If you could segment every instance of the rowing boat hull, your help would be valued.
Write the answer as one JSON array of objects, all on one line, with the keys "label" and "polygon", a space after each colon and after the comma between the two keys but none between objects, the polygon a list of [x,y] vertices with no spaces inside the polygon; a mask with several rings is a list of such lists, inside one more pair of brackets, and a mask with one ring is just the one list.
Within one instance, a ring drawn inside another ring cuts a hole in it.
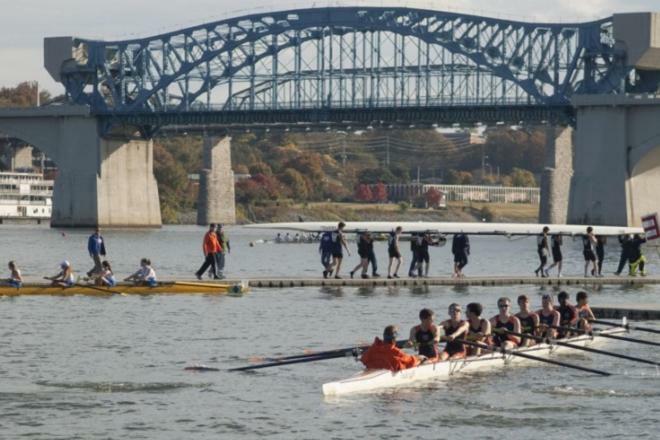
[{"label": "rowing boat hull", "polygon": [[[509,354],[491,353],[476,357],[471,357],[464,359],[426,364],[416,367],[396,372],[388,370],[366,370],[350,378],[324,384],[322,388],[324,396],[334,396],[373,391],[395,387],[410,386],[418,382],[436,379],[446,379],[458,373],[474,371],[484,371],[504,367],[513,363],[520,364],[538,362]],[[517,351],[539,357],[548,357],[554,353],[572,350],[571,348],[556,345],[540,344],[532,347],[517,350]],[[581,346],[593,346],[605,341],[605,338],[583,335],[561,341]],[[601,333],[612,334],[625,332],[624,328],[612,328]]]},{"label": "rowing boat hull", "polygon": [[155,287],[139,286],[127,283],[120,283],[112,287],[103,287],[91,285],[79,284],[69,287],[56,287],[40,283],[28,283],[19,288],[0,286],[0,296],[27,296],[31,295],[62,296],[80,295],[93,296],[100,296],[117,294],[134,295],[169,294],[217,294],[242,293],[247,290],[247,286],[241,283],[218,283],[182,282],[159,282]]}]

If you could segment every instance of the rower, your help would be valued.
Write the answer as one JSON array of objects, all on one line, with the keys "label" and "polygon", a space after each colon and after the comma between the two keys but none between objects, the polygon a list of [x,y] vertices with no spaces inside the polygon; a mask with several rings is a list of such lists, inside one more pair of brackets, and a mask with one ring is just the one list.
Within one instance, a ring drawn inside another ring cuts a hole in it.
[{"label": "rower", "polygon": [[1,284],[7,285],[11,287],[20,288],[22,285],[23,279],[20,271],[14,261],[9,261],[8,266],[10,273],[10,278],[2,280]]},{"label": "rower", "polygon": [[514,349],[520,345],[520,337],[505,333],[504,329],[516,333],[521,333],[521,327],[520,320],[515,316],[510,313],[511,306],[511,302],[509,298],[504,297],[499,299],[497,303],[499,311],[499,314],[490,319],[494,336],[493,339],[494,344],[506,350]]},{"label": "rower", "polygon": [[560,314],[554,307],[554,297],[550,294],[544,294],[542,297],[542,308],[537,312],[539,319],[539,326],[537,334],[540,336],[547,337],[553,339],[557,338],[557,331],[556,327],[560,324]]},{"label": "rower", "polygon": [[393,371],[397,371],[415,367],[427,359],[422,356],[408,355],[396,346],[398,331],[397,327],[393,325],[389,325],[384,330],[382,340],[376,337],[373,344],[361,357],[361,361],[367,369],[384,369]]},{"label": "rower", "polygon": [[576,294],[576,299],[577,305],[576,307],[578,315],[578,328],[587,331],[591,331],[592,327],[589,321],[596,319],[593,312],[588,304],[588,295],[586,291],[581,291]]},{"label": "rower", "polygon": [[[515,316],[519,319],[521,326],[521,333],[525,334],[535,335],[539,324],[539,315],[529,309],[530,300],[528,296],[523,294],[518,297],[517,301],[520,311]],[[534,345],[535,341],[530,338],[523,337],[520,346],[527,347]]]},{"label": "rower", "polygon": [[420,324],[413,327],[410,332],[410,336],[407,345],[417,347],[418,353],[432,360],[436,360],[439,356],[439,351],[438,346],[440,335],[439,329],[434,322],[434,312],[427,308],[423,308],[419,314]]},{"label": "rower", "polygon": [[104,260],[101,265],[102,267],[102,271],[95,280],[95,284],[101,286],[114,287],[116,284],[116,280],[113,273],[110,263],[106,260]]},{"label": "rower", "polygon": [[447,360],[460,359],[466,357],[466,348],[462,341],[457,341],[455,340],[465,336],[467,333],[469,325],[468,322],[461,319],[461,306],[456,303],[452,303],[449,307],[448,311],[450,319],[443,321],[440,325],[444,332],[443,340],[447,342],[445,348],[440,354],[440,360]]},{"label": "rower", "polygon": [[45,277],[45,279],[51,280],[53,286],[68,287],[72,287],[75,283],[75,279],[72,267],[69,261],[65,260],[60,263],[60,272],[52,277]]},{"label": "rower", "polygon": [[156,275],[154,270],[151,266],[151,261],[146,258],[142,258],[140,264],[140,268],[134,273],[130,276],[123,280],[127,282],[132,281],[137,285],[145,285],[151,287],[155,287],[157,283]]},{"label": "rower", "polygon": [[[466,307],[466,313],[469,325],[466,339],[471,341],[488,345],[492,345],[491,338],[491,326],[490,321],[481,317],[483,309],[482,305],[479,303],[469,303]],[[479,356],[483,348],[474,346],[467,347],[469,357],[470,356]]]},{"label": "rower", "polygon": [[[561,291],[558,296],[558,300],[560,304],[558,311],[560,315],[560,327],[575,327],[577,323],[578,319],[578,313],[576,308],[569,301],[569,295],[566,291]],[[570,336],[570,332],[563,330],[559,329],[558,338]]]}]

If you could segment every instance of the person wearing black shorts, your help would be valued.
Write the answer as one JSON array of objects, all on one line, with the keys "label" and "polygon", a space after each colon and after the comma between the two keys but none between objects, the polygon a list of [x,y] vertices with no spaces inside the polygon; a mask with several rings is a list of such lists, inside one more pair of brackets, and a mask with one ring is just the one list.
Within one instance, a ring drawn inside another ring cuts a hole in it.
[{"label": "person wearing black shorts", "polygon": [[548,277],[548,274],[545,268],[547,261],[549,250],[548,237],[549,227],[545,226],[542,233],[537,238],[537,250],[539,257],[540,261],[540,265],[535,271],[536,276],[538,277],[540,272],[542,277]]},{"label": "person wearing black shorts", "polygon": [[583,254],[585,262],[584,273],[584,278],[588,277],[589,270],[588,270],[590,263],[592,266],[591,273],[595,275],[597,269],[596,264],[597,258],[595,252],[595,246],[597,241],[593,233],[593,228],[588,226],[587,233],[582,237],[583,247]]},{"label": "person wearing black shorts", "polygon": [[343,257],[343,249],[345,248],[349,257],[351,254],[348,248],[344,237],[343,230],[345,227],[345,222],[339,222],[337,230],[333,234],[333,238],[332,259],[331,267],[334,267],[335,273],[334,279],[342,279],[339,275],[340,270]]},{"label": "person wearing black shorts", "polygon": [[551,238],[551,251],[553,259],[553,263],[546,269],[546,273],[549,274],[549,271],[557,265],[558,271],[558,277],[562,277],[561,270],[562,272],[562,263],[563,257],[561,249],[563,242],[562,236],[559,234],[554,234]]},{"label": "person wearing black shorts", "polygon": [[454,256],[454,270],[452,276],[460,278],[464,276],[462,270],[468,263],[468,256],[470,252],[469,238],[466,234],[460,233],[454,235],[452,243],[452,252]]},{"label": "person wearing black shorts", "polygon": [[[402,261],[399,245],[399,241],[402,231],[402,227],[398,226],[394,231],[390,232],[390,235],[388,239],[388,253],[389,257],[388,272],[388,279],[399,278],[398,271],[401,265]],[[392,267],[394,260],[396,260],[396,264],[393,273],[392,271]]]},{"label": "person wearing black shorts", "polygon": [[357,247],[358,249],[358,254],[360,258],[360,261],[354,268],[350,273],[350,277],[353,278],[355,273],[358,269],[362,269],[361,272],[361,277],[365,279],[369,278],[367,272],[369,261],[369,248],[372,241],[371,234],[368,232],[364,232],[359,234]]}]

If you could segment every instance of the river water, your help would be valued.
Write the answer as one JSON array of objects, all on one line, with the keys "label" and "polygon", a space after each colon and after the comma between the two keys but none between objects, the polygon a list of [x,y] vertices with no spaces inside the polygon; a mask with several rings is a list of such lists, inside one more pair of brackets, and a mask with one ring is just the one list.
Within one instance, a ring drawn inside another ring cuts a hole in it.
[{"label": "river water", "polygon": [[[241,297],[194,296],[26,297],[0,298],[0,439],[144,439],[273,438],[283,439],[374,438],[618,438],[622,437],[655,438],[660,427],[660,377],[655,368],[614,358],[578,353],[562,359],[615,373],[613,377],[599,377],[546,365],[515,366],[495,372],[465,375],[416,387],[342,398],[323,398],[321,384],[359,372],[359,366],[350,358],[266,369],[256,373],[190,373],[182,368],[197,363],[224,368],[245,365],[251,356],[296,354],[308,349],[323,350],[370,342],[389,323],[400,325],[404,334],[415,323],[419,308],[432,307],[442,319],[449,303],[483,302],[487,317],[495,313],[496,298],[528,293],[537,306],[543,287],[435,287],[425,288],[307,288],[255,290]],[[161,279],[191,276],[201,262],[201,227],[167,227],[157,231],[104,231],[113,268],[121,275],[134,270],[141,256],[150,256]],[[91,264],[85,250],[88,231],[61,231],[35,226],[1,226],[0,231],[0,261],[16,260],[29,280],[57,271],[57,263],[66,257],[82,272]],[[237,227],[228,229],[232,245],[226,272],[232,278],[279,276],[320,276],[316,245],[248,245],[253,240],[273,237],[270,232],[256,232]],[[534,239],[472,238],[473,255],[466,274],[529,275],[536,262]],[[634,288],[608,287],[590,291],[592,305],[642,302],[660,306],[660,285]],[[604,349],[660,361],[657,349],[611,340]],[[448,275],[451,268],[448,246],[432,250],[432,274]],[[564,272],[577,275],[582,271],[579,242],[565,244],[566,260],[576,262]],[[607,272],[612,272],[618,258],[618,246],[608,246]],[[378,244],[377,251],[384,266],[385,244]],[[634,337],[660,341],[652,335],[635,332]],[[657,256],[650,255],[652,273],[657,273]],[[347,259],[354,266],[357,257]]]}]

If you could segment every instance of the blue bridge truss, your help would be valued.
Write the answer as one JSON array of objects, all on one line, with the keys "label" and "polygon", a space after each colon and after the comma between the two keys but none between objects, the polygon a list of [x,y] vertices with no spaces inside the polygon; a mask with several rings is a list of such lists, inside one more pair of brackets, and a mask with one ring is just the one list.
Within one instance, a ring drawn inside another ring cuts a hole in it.
[{"label": "blue bridge truss", "polygon": [[407,123],[490,122],[541,122],[570,123],[573,116],[569,98],[575,94],[623,94],[631,69],[625,64],[625,53],[615,47],[611,18],[585,23],[528,23],[438,11],[403,8],[367,7],[337,7],[264,13],[228,19],[143,39],[116,41],[73,40],[75,58],[62,66],[61,77],[69,102],[89,105],[93,113],[111,122],[143,126],[150,129],[172,124],[219,124],[234,125],[315,123],[342,124]]}]

